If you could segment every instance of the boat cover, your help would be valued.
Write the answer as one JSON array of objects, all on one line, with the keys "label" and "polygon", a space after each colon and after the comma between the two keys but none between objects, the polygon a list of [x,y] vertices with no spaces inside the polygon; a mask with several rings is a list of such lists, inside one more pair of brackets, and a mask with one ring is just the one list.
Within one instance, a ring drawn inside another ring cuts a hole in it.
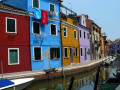
[{"label": "boat cover", "polygon": [[4,80],[0,80],[0,88],[11,85],[15,84],[13,83],[15,82],[11,82],[11,81],[7,79],[2,79]]}]

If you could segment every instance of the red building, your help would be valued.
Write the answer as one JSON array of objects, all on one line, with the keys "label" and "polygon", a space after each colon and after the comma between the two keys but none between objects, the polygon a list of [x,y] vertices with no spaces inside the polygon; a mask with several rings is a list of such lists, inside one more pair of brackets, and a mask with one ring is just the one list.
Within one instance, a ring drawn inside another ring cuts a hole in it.
[{"label": "red building", "polygon": [[[1,4],[0,7],[0,64],[2,60],[3,66],[3,73],[19,72],[24,71],[29,71],[31,70],[30,51],[30,42],[29,20],[29,15],[26,11],[19,9],[13,7],[5,4]],[[1,72],[1,63],[0,65],[0,74]]]}]

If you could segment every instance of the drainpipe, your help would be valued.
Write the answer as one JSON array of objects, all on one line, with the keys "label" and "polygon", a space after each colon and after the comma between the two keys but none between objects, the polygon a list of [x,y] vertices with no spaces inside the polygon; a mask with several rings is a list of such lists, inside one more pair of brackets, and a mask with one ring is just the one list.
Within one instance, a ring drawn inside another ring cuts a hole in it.
[{"label": "drainpipe", "polygon": [[61,22],[62,24],[61,15],[61,9],[60,11],[61,3],[63,1],[60,0],[59,7],[59,12],[60,24],[60,34],[61,46],[61,59],[62,71],[62,77],[64,77],[63,62],[63,52],[62,39],[62,33]]}]

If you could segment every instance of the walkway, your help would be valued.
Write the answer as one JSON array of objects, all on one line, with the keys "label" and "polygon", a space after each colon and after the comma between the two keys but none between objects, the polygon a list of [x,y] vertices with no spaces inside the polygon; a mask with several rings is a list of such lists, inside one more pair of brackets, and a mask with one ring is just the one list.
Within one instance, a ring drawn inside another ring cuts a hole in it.
[{"label": "walkway", "polygon": [[[4,78],[13,79],[17,78],[30,77],[40,75],[42,75],[47,74],[42,70],[37,70],[35,71],[28,71],[13,73],[8,73],[3,75]],[[82,68],[94,65],[108,59],[110,57],[106,57],[98,60],[87,61],[83,63],[75,64],[67,66],[64,66],[63,69],[65,71],[76,69]],[[61,73],[62,69],[61,66],[60,68],[57,68],[59,73],[60,71]],[[2,77],[1,73],[0,75],[0,79]]]}]

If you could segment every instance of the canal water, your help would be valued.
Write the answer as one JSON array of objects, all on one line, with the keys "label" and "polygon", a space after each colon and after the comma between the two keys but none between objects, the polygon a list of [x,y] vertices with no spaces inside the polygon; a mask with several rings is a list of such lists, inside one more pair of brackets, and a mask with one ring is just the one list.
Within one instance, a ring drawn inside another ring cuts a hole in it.
[{"label": "canal water", "polygon": [[[84,89],[85,90],[93,90],[95,81],[96,79],[97,68],[94,69],[88,72],[80,73],[72,75],[66,76],[64,77],[66,78],[53,78],[48,80],[44,80],[36,81],[32,82],[30,86],[29,86],[25,89],[23,90],[68,90],[70,83],[71,77],[73,77],[74,75],[75,81],[74,79],[73,89],[71,90],[83,90],[83,89],[79,89],[84,87]],[[104,81],[105,80],[110,77],[114,77],[113,73],[116,74],[116,70],[120,65],[120,58],[115,58],[117,59],[113,62],[112,63],[110,66],[106,67],[101,67],[98,81],[98,90],[100,90],[100,83]],[[88,84],[91,84],[91,87],[84,86],[87,85]]]}]

